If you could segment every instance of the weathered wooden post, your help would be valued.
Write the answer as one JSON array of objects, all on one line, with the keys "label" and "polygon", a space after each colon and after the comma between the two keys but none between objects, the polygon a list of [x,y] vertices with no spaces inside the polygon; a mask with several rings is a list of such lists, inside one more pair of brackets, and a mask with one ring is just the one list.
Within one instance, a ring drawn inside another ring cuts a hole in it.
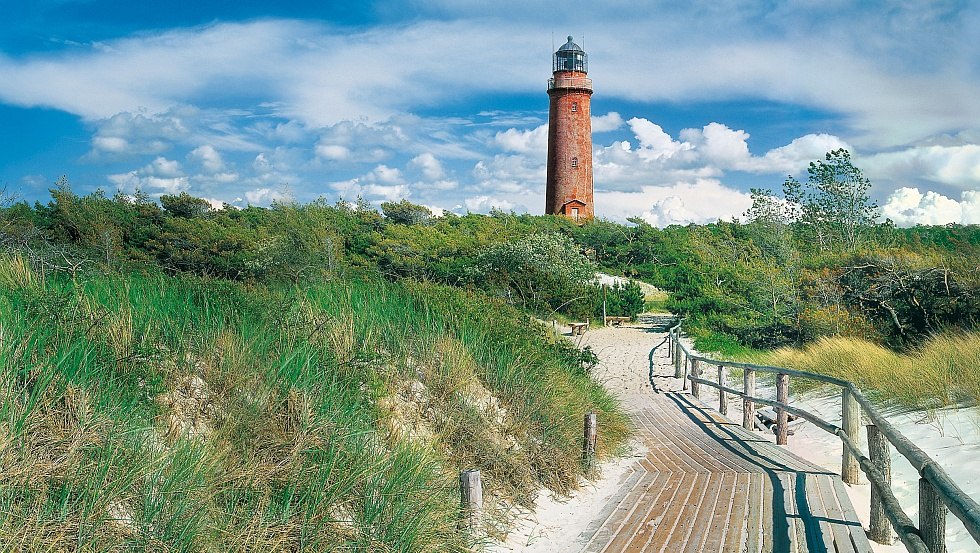
[{"label": "weathered wooden post", "polygon": [[[788,441],[788,413],[781,407],[777,407],[776,411],[777,415],[777,423],[776,433],[777,445],[787,445]],[[777,402],[784,404],[788,404],[789,379],[789,374],[778,373],[776,378],[777,396]]]},{"label": "weathered wooden post", "polygon": [[[700,367],[700,363],[698,359],[694,358],[695,359],[691,359],[691,375],[695,378],[701,378]],[[691,380],[691,390],[692,394],[695,398],[699,398],[700,386],[698,382]]]},{"label": "weathered wooden post", "polygon": [[[843,388],[842,393],[842,424],[843,430],[852,441],[856,442],[859,437],[859,429],[861,421],[860,405],[857,402],[848,388]],[[859,483],[860,468],[857,458],[851,454],[850,450],[844,444],[842,459],[842,469],[841,474],[843,482],[854,485]]]},{"label": "weathered wooden post", "polygon": [[[727,393],[723,390],[719,390],[719,414],[727,416],[728,412]],[[725,365],[717,365],[718,373],[718,384],[723,387],[727,386],[727,371]]]},{"label": "weathered wooden post", "polygon": [[[886,487],[891,488],[891,467],[889,445],[886,438],[875,425],[867,425],[867,439],[870,459],[873,465],[877,468],[883,479]],[[873,484],[871,489],[870,518],[868,537],[878,543],[885,545],[892,545],[892,527],[886,515],[881,498],[881,492]]]},{"label": "weathered wooden post", "polygon": [[[755,407],[754,403],[746,397],[743,401],[743,428],[750,430],[754,430]],[[746,367],[744,374],[743,393],[747,396],[755,396],[755,371]]]},{"label": "weathered wooden post", "polygon": [[481,475],[480,470],[467,470],[460,473],[460,482],[461,504],[462,515],[461,526],[468,529],[473,530],[479,527],[483,506],[483,495]]},{"label": "weathered wooden post", "polygon": [[597,414],[592,412],[585,415],[584,422],[583,454],[582,458],[584,471],[588,474],[592,472],[595,467],[596,446],[597,434]]},{"label": "weathered wooden post", "polygon": [[690,362],[691,358],[690,355],[685,355],[684,360],[683,366],[682,383],[682,389],[687,391],[689,384],[688,378]]},{"label": "weathered wooden post", "polygon": [[923,541],[931,553],[946,553],[945,534],[947,509],[941,498],[932,485],[926,478],[919,478],[919,527]]},{"label": "weathered wooden post", "polygon": [[675,372],[674,377],[680,379],[678,378],[683,378],[682,365],[682,352],[679,338],[679,334],[675,339]]}]

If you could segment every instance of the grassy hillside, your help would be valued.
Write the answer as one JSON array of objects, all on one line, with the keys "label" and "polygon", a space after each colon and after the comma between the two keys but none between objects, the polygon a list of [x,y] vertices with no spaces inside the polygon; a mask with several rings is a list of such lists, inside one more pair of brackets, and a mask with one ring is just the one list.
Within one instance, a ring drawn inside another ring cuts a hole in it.
[{"label": "grassy hillside", "polygon": [[937,408],[980,404],[980,333],[944,333],[929,338],[922,346],[910,351],[899,353],[869,341],[851,337],[822,338],[802,348],[783,348],[773,351],[754,355],[753,361],[821,373],[852,381],[883,401],[909,409]]},{"label": "grassy hillside", "polygon": [[470,549],[474,540],[458,530],[457,470],[483,469],[491,527],[505,520],[508,507],[532,501],[530,494],[540,483],[560,492],[574,486],[579,475],[581,414],[596,409],[604,425],[599,453],[608,454],[627,434],[627,421],[608,394],[583,372],[577,351],[549,337],[540,326],[509,307],[463,291],[426,285],[349,280],[277,287],[152,273],[72,278],[35,272],[20,256],[0,256],[0,544],[24,549],[105,551],[113,549],[226,551],[230,550],[455,551]]}]

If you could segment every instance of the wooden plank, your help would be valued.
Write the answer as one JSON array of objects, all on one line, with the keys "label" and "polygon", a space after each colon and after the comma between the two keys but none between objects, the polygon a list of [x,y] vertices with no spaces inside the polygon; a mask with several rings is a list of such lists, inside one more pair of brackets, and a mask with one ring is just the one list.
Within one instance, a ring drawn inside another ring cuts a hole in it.
[{"label": "wooden plank", "polygon": [[861,553],[872,553],[873,549],[867,535],[846,491],[843,481],[835,477],[830,477],[833,483],[836,496],[844,515],[844,519],[849,525],[849,534],[854,551]]},{"label": "wooden plank", "polygon": [[632,522],[645,515],[650,501],[656,501],[657,495],[663,492],[668,487],[671,475],[663,473],[657,473],[651,478],[647,478],[630,494],[622,501],[626,508],[617,510],[614,517],[610,522],[610,538],[599,551],[619,551],[628,540],[625,535]]},{"label": "wooden plank", "polygon": [[723,540],[722,553],[747,551],[747,538],[750,532],[749,527],[749,506],[755,499],[751,494],[753,474],[749,473],[739,473],[737,477],[736,489],[732,501],[732,507],[727,532]]},{"label": "wooden plank", "polygon": [[730,472],[722,475],[722,483],[719,487],[715,504],[711,511],[712,517],[706,529],[698,550],[707,553],[721,553],[725,538],[725,533],[734,526],[733,515],[734,500],[737,494],[739,473]]},{"label": "wooden plank", "polygon": [[[699,473],[697,488],[693,489],[678,519],[678,523],[661,550],[669,552],[692,551],[699,550],[691,540],[699,519],[699,514],[704,508],[707,502],[713,505],[714,499],[708,499],[710,493],[717,494],[719,481],[716,474],[704,473]],[[696,540],[700,543],[700,536]],[[696,534],[701,536],[701,531]]]},{"label": "wooden plank", "polygon": [[829,515],[826,511],[820,496],[820,492],[817,481],[819,477],[811,475],[806,475],[805,487],[806,493],[805,498],[809,513],[808,526],[808,530],[815,534],[816,542],[823,547],[824,551],[832,552],[836,551],[833,529],[828,521]]},{"label": "wooden plank", "polygon": [[613,538],[603,551],[618,552],[626,551],[630,544],[636,540],[638,535],[646,533],[650,526],[649,522],[658,518],[673,502],[676,495],[682,487],[686,475],[682,473],[663,474],[662,486],[658,483],[659,490],[654,490],[648,495],[644,495],[638,500],[629,516],[617,530]]}]

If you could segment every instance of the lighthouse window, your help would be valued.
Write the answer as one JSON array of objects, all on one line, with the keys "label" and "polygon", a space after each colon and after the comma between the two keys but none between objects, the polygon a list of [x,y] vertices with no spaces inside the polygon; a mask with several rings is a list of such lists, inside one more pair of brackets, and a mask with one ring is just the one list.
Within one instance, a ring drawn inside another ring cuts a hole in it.
[{"label": "lighthouse window", "polygon": [[573,102],[571,105],[571,111],[573,112],[577,112],[578,110],[578,104],[577,102]]},{"label": "lighthouse window", "polygon": [[571,161],[571,167],[573,168],[577,168],[578,166],[578,159],[577,157],[573,157]]}]

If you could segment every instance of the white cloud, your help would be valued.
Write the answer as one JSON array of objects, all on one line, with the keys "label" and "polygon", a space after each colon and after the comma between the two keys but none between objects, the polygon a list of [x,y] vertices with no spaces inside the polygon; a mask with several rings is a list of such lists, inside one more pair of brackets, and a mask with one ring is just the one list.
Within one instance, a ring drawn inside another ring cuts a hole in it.
[{"label": "white cloud", "polygon": [[591,119],[591,125],[593,133],[597,133],[613,131],[622,128],[625,123],[620,114],[616,112],[610,112],[605,115],[599,116],[593,116]]},{"label": "white cloud", "polygon": [[172,160],[159,156],[141,170],[142,174],[160,177],[173,177],[184,176],[181,165],[177,160]]},{"label": "white cloud", "polygon": [[432,180],[440,179],[446,174],[442,165],[434,155],[428,152],[425,152],[412,159],[409,163],[410,167],[421,172],[422,176],[427,179]]},{"label": "white cloud", "polygon": [[197,163],[207,172],[212,174],[222,172],[225,167],[225,163],[220,154],[213,146],[206,144],[193,149],[188,155],[188,159]]},{"label": "white cloud", "polygon": [[973,188],[980,187],[980,144],[959,144],[957,145],[938,145],[916,146],[892,152],[880,153],[862,157],[860,161],[867,169],[868,176],[895,180],[907,180],[911,177],[961,188]]},{"label": "white cloud", "polygon": [[525,154],[545,155],[547,153],[548,141],[548,125],[541,125],[531,130],[520,130],[512,128],[502,132],[498,132],[495,136],[495,142],[500,148],[506,152]]},{"label": "white cloud", "polygon": [[463,201],[465,206],[470,212],[487,212],[494,208],[506,211],[511,210],[518,206],[509,200],[484,195],[467,198]]},{"label": "white cloud", "polygon": [[315,149],[317,155],[329,160],[347,160],[351,155],[350,149],[345,146],[333,144],[318,144]]},{"label": "white cloud", "polygon": [[933,191],[920,192],[918,188],[902,187],[891,193],[882,208],[883,216],[893,220],[898,226],[927,225],[941,225],[949,223],[974,224],[980,223],[980,190],[963,191],[960,202]]},{"label": "white cloud", "polygon": [[650,159],[670,158],[683,151],[693,149],[691,144],[675,141],[658,125],[646,119],[640,118],[631,118],[628,122],[630,128],[639,142],[640,147],[639,152],[641,158]]},{"label": "white cloud", "polygon": [[[629,217],[639,215],[653,225],[663,227],[671,224],[706,223],[722,220],[727,220],[740,215],[751,205],[751,199],[748,194],[726,186],[714,179],[697,179],[664,186],[646,186],[634,191],[597,191],[595,200],[599,215],[616,220],[624,220]],[[641,212],[639,206],[650,206],[647,211]]]},{"label": "white cloud", "polygon": [[138,188],[154,197],[166,194],[177,194],[189,190],[189,181],[187,177],[162,177],[147,175],[140,171],[131,171],[127,173],[113,174],[107,176],[107,180],[123,192],[130,193]]},{"label": "white cloud", "polygon": [[793,140],[790,144],[776,148],[767,152],[762,158],[750,161],[741,168],[755,172],[775,172],[792,173],[797,172],[807,167],[810,162],[823,158],[826,153],[841,148],[850,149],[849,145],[837,136],[822,133],[820,134],[808,134]]},{"label": "white cloud", "polygon": [[686,142],[691,144],[692,149],[696,149],[705,162],[722,169],[736,169],[751,158],[747,142],[749,134],[743,130],[734,130],[720,123],[712,122],[700,129],[685,129],[680,135]]},{"label": "white cloud", "polygon": [[288,192],[283,190],[276,190],[269,188],[259,188],[261,189],[250,190],[245,193],[245,198],[249,204],[258,205],[267,205],[273,202],[278,201],[289,200],[290,196]]}]

